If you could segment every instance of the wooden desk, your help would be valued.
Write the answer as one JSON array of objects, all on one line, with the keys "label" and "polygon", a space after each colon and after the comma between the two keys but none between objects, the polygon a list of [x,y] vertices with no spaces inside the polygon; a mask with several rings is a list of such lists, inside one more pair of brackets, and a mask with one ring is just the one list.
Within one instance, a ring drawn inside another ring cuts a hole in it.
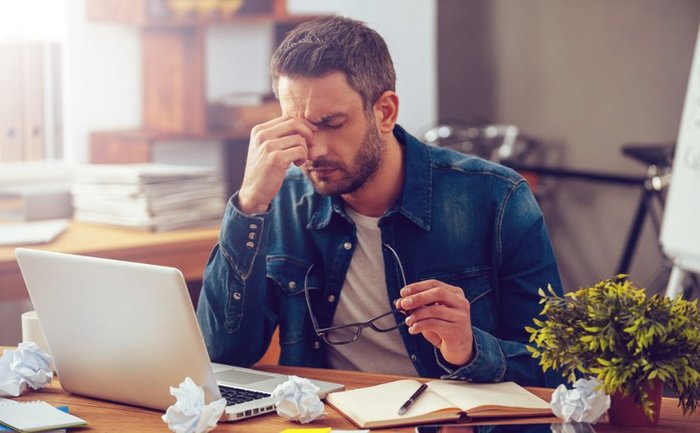
[{"label": "wooden desk", "polygon": [[[59,387],[56,380],[51,387],[23,395],[17,400],[44,400],[56,405],[69,405],[71,413],[88,421],[89,427],[85,429],[76,429],[75,431],[116,432],[168,432],[166,424],[161,420],[161,412],[90,399],[65,393]],[[700,431],[700,415],[696,414],[683,418],[676,399],[663,398],[660,424],[652,429],[638,428],[623,428],[609,425],[603,421],[595,426],[596,432],[641,433],[645,432],[662,433],[687,433]],[[261,369],[311,378],[344,383],[349,389],[374,385],[399,378],[387,376],[334,370],[313,369],[272,366],[260,366]],[[215,432],[235,432],[278,433],[287,428],[294,427],[295,424],[284,420],[273,413],[233,423],[220,423]],[[343,417],[330,406],[326,405],[327,417],[305,427],[323,427],[328,426],[338,429],[355,429],[354,425]],[[549,400],[552,390],[541,388],[528,388],[544,399]],[[509,422],[547,422],[556,418],[529,418]],[[413,427],[380,430],[389,432],[414,433]]]},{"label": "wooden desk", "polygon": [[[204,267],[210,252],[218,238],[219,228],[194,229],[162,233],[143,232],[131,229],[104,226],[72,221],[67,230],[52,243],[28,247],[59,252],[78,254],[176,267],[181,270],[187,280],[201,280]],[[0,247],[0,302],[27,298],[28,296],[14,253],[15,247]]]}]

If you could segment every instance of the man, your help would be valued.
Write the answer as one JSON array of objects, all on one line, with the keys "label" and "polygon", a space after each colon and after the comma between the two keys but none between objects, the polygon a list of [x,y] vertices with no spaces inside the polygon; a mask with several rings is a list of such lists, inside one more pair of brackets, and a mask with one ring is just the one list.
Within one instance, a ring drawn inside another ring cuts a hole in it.
[{"label": "man", "polygon": [[527,351],[525,327],[539,312],[537,289],[551,284],[560,291],[560,279],[543,218],[526,182],[513,171],[482,160],[422,144],[396,124],[399,107],[392,61],[382,37],[358,21],[330,16],[301,25],[287,36],[275,53],[271,64],[273,87],[282,107],[282,116],[253,128],[243,184],[227,206],[219,241],[207,266],[197,313],[212,361],[252,366],[265,353],[276,325],[280,328],[281,364],[451,378],[483,382],[513,380],[523,384],[546,385],[541,369]]}]

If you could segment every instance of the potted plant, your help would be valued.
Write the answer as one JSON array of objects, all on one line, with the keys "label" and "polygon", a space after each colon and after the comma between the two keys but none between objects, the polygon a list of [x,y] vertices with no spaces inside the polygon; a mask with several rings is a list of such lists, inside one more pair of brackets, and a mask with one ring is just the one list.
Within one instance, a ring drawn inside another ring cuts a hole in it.
[{"label": "potted plant", "polygon": [[[613,279],[603,280],[591,287],[586,287],[560,297],[549,287],[548,293],[540,289],[543,320],[534,318],[535,327],[525,327],[536,347],[528,347],[545,371],[550,368],[561,371],[572,383],[578,375],[596,377],[603,391],[611,395],[610,422],[629,425],[652,425],[658,422],[663,384],[677,393],[685,415],[697,409],[700,396],[700,317],[696,300],[692,302],[680,298],[672,299],[657,295],[647,297],[643,289],[638,288],[622,274]],[[635,407],[642,418],[630,417],[629,403]]]}]

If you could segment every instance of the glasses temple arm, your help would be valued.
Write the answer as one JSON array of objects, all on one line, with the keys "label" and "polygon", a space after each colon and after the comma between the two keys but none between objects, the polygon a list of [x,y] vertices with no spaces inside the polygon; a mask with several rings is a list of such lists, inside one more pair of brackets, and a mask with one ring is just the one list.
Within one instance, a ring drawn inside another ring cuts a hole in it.
[{"label": "glasses temple arm", "polygon": [[400,273],[401,277],[401,281],[402,287],[406,285],[406,279],[404,269],[402,265],[402,263],[398,255],[394,249],[389,245],[387,244],[383,244],[385,248],[389,250],[394,257],[398,266]]},{"label": "glasses temple arm", "polygon": [[313,314],[309,295],[308,286],[308,278],[314,266],[313,263],[307,271],[304,280],[304,290],[305,298],[310,317],[315,331],[319,334],[319,326],[314,314]]}]

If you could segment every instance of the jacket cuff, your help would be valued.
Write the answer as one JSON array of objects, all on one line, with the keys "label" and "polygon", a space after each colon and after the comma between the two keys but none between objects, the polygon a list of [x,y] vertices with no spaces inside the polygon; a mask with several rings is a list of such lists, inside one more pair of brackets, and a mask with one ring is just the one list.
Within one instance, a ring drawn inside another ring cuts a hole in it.
[{"label": "jacket cuff", "polygon": [[222,253],[241,280],[245,281],[251,272],[255,258],[258,254],[265,235],[266,221],[269,210],[265,213],[248,215],[241,212],[237,207],[238,193],[235,193],[230,199],[227,205],[220,234],[219,243]]},{"label": "jacket cuff", "polygon": [[436,347],[436,356],[438,364],[448,373],[440,377],[443,379],[453,379],[464,380],[474,382],[501,382],[506,372],[506,358],[498,342],[497,338],[473,326],[474,345],[475,355],[471,362],[463,366],[456,366],[449,363],[444,359]]}]

